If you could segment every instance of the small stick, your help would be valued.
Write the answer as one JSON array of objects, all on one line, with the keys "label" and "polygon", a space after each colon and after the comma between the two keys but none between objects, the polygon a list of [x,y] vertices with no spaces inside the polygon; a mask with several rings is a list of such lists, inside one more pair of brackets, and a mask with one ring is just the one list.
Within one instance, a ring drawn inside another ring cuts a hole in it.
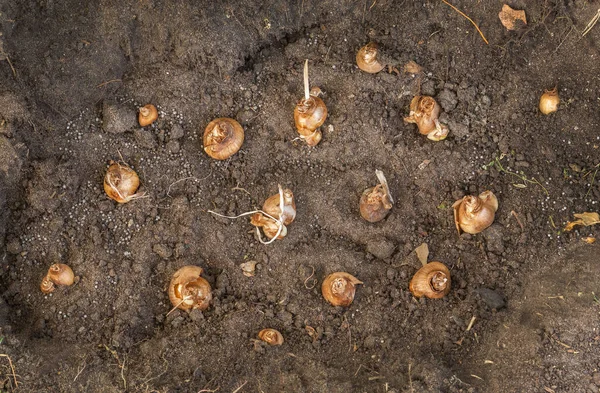
[{"label": "small stick", "polygon": [[232,393],[236,393],[240,391],[248,382],[249,381],[245,381],[245,382],[232,392]]},{"label": "small stick", "polygon": [[477,30],[481,36],[485,43],[489,45],[488,41],[485,37],[483,33],[475,22],[469,17],[447,1],[446,0],[442,0],[442,2],[443,2],[452,8],[461,15],[471,22]]},{"label": "small stick", "polygon": [[304,67],[304,94],[305,100],[308,100],[310,97],[310,92],[308,74],[308,59],[306,59]]},{"label": "small stick", "polygon": [[18,386],[18,383],[14,367],[10,358],[7,354],[0,354],[0,357],[5,357],[8,359],[9,365],[11,369],[13,378],[15,383],[15,388],[19,387]]},{"label": "small stick", "polygon": [[595,15],[590,21],[587,25],[582,34],[582,37],[584,37],[596,24],[600,18],[600,10],[599,8],[597,12]]},{"label": "small stick", "polygon": [[312,271],[311,275],[306,278],[304,282],[304,285],[306,289],[312,290],[316,285],[316,281],[315,284],[311,287],[310,288],[307,284],[308,281],[314,276],[315,270],[313,266],[311,266],[312,270]]},{"label": "small stick", "polygon": [[14,77],[16,78],[17,74],[16,75],[16,71],[8,55],[4,53],[4,54],[6,57],[6,59],[12,71]]},{"label": "small stick", "polygon": [[476,318],[474,315],[471,319],[469,324],[466,330],[468,332],[470,331],[473,326],[476,319]]},{"label": "small stick", "polygon": [[114,79],[112,80],[106,81],[102,83],[97,85],[96,88],[99,88],[108,84],[116,82],[120,82],[123,80],[119,79]]},{"label": "small stick", "polygon": [[524,227],[519,218],[516,212],[513,210],[512,212],[511,210],[511,215],[514,216],[520,226],[522,230],[523,231],[524,231]]}]

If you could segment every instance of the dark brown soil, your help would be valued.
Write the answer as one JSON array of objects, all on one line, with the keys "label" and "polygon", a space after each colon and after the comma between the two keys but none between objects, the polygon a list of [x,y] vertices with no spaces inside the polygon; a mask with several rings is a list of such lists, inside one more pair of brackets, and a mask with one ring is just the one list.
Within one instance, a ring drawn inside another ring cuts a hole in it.
[{"label": "dark brown soil", "polygon": [[[600,388],[600,246],[583,242],[583,237],[598,237],[598,225],[567,232],[561,230],[574,213],[598,210],[600,169],[599,25],[582,38],[581,33],[600,6],[597,1],[511,1],[511,7],[526,10],[528,25],[509,33],[497,19],[503,2],[458,0],[452,2],[478,23],[489,42],[488,46],[470,23],[442,1],[180,1],[158,0],[112,1],[0,0],[0,253],[0,355],[0,392],[598,392]],[[246,217],[233,220],[212,216],[207,209],[231,216],[258,208],[280,185],[295,191],[298,214],[285,239],[266,246],[258,242]],[[309,58],[311,85],[321,87],[329,112],[322,143],[312,149],[296,138],[292,110],[302,95],[302,65]],[[172,311],[166,289],[173,272],[185,265],[201,266],[214,291],[212,305],[204,312]],[[445,263],[452,273],[452,291],[442,300],[414,300],[407,286],[418,265],[412,250],[424,242],[430,246],[430,259]],[[456,199],[491,189],[500,201],[495,223],[481,234],[457,236],[451,206]],[[201,135],[207,123],[215,117],[235,117],[245,128],[246,140],[237,155],[221,163],[210,159],[202,150]],[[437,97],[452,133],[444,142],[430,142],[404,121],[411,98],[419,92]],[[120,206],[105,196],[101,183],[109,160],[122,160],[139,172],[147,197]],[[384,221],[370,225],[357,214],[361,191],[376,184],[375,168],[386,173],[396,204]],[[364,282],[349,309],[331,307],[320,295],[322,278],[334,271],[347,271]],[[400,72],[366,74],[355,67],[355,52],[368,41],[376,41]],[[70,265],[79,278],[74,285],[44,296],[38,286],[49,266],[57,261]],[[536,108],[542,91],[557,86],[562,100],[558,113],[543,117]],[[143,129],[136,125],[136,108],[149,102],[159,106],[160,121]],[[258,331],[269,326],[281,331],[286,341],[278,348],[256,342]],[[421,78],[402,72],[402,65],[413,59],[425,69]],[[256,277],[244,277],[238,264],[252,259],[258,262]]]}]

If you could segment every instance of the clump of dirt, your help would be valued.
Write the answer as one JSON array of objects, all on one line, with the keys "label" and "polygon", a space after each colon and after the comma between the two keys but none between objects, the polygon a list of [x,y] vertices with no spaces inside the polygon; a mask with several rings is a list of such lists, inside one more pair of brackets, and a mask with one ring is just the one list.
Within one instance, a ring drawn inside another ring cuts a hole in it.
[{"label": "clump of dirt", "polygon": [[[513,8],[527,11],[527,26],[508,32],[497,17],[502,5],[458,0],[452,3],[475,21],[491,44],[487,46],[469,21],[443,2],[244,1],[227,5],[144,0],[127,4],[108,2],[82,5],[77,1],[0,2],[0,246],[0,355],[0,391],[172,392],[226,391],[355,392],[597,392],[600,386],[598,346],[598,246],[581,240],[598,236],[598,225],[562,231],[575,212],[598,211],[599,112],[597,67],[599,27],[580,37],[597,8],[583,1],[511,2]],[[211,215],[208,210],[231,216],[260,208],[264,200],[278,191],[278,184],[293,191],[298,213],[285,238],[266,247],[257,240],[247,218],[231,219]],[[294,106],[303,95],[302,66],[309,58],[311,85],[321,87],[329,113],[320,144],[313,149],[297,138],[293,117]],[[173,310],[166,291],[171,275],[184,265],[200,266],[213,289],[212,305],[205,312]],[[429,245],[429,259],[446,263],[452,275],[452,290],[443,300],[414,299],[407,287],[419,264],[413,250],[423,242]],[[478,235],[457,235],[451,205],[460,198],[491,189],[500,201],[494,224]],[[216,117],[233,117],[245,127],[245,144],[231,159],[216,162],[202,151],[201,136],[206,125]],[[444,141],[432,142],[403,120],[414,94],[432,95],[442,106],[441,121],[451,132]],[[139,174],[146,197],[121,205],[105,197],[102,181],[110,159],[125,162]],[[384,220],[373,225],[360,218],[358,206],[362,191],[376,184],[375,169],[385,172],[395,204]],[[324,277],[335,271],[346,271],[362,281],[351,307],[335,308],[324,301],[319,288]],[[355,64],[356,51],[370,41],[377,42],[393,66],[374,75],[361,72]],[[75,284],[45,295],[38,288],[50,264],[67,263],[77,275]],[[557,86],[561,101],[558,112],[545,117],[537,111],[540,94]],[[160,120],[143,129],[136,124],[137,109],[150,102],[158,107]],[[258,340],[257,333],[266,327],[281,331],[285,344],[274,348]],[[255,260],[254,277],[245,276],[239,264]],[[402,72],[409,60],[423,67],[419,75]]]}]

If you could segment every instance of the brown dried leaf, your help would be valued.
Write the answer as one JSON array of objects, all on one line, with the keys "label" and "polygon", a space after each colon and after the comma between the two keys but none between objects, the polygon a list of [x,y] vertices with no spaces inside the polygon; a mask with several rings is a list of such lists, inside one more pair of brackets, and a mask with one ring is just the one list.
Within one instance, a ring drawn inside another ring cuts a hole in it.
[{"label": "brown dried leaf", "polygon": [[422,72],[422,67],[412,60],[411,60],[405,64],[404,67],[404,71],[405,73],[418,74]]},{"label": "brown dried leaf", "polygon": [[429,253],[428,246],[426,243],[422,243],[422,244],[418,246],[415,250],[417,257],[422,264],[422,265],[426,265]]},{"label": "brown dried leaf", "polygon": [[577,220],[570,222],[568,222],[564,229],[566,231],[571,231],[574,227],[579,225],[588,226],[594,225],[600,223],[600,214],[593,212],[587,212],[579,214],[574,214],[574,216]]},{"label": "brown dried leaf", "polygon": [[523,25],[527,24],[526,18],[525,11],[521,10],[515,10],[506,4],[503,4],[502,10],[499,14],[500,21],[507,30],[514,30],[521,26],[521,21]]},{"label": "brown dried leaf", "polygon": [[243,273],[246,277],[253,277],[255,274],[255,269],[257,262],[255,261],[249,261],[239,265]]}]

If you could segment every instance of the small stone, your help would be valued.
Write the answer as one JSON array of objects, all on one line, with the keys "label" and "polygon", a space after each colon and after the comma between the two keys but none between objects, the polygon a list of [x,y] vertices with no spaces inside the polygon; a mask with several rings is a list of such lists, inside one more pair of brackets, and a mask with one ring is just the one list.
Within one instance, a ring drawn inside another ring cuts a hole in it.
[{"label": "small stone", "polygon": [[120,106],[113,102],[106,100],[103,103],[102,116],[103,114],[103,127],[106,132],[113,133],[122,133],[128,131],[137,125],[137,111],[121,106]]},{"label": "small stone", "polygon": [[172,255],[172,251],[167,245],[163,244],[155,244],[153,247],[153,252],[160,256],[161,258],[166,259],[170,258]]},{"label": "small stone", "polygon": [[444,89],[443,91],[438,94],[437,98],[444,111],[449,112],[453,110],[457,105],[458,101],[456,93],[448,89]]},{"label": "small stone", "polygon": [[384,238],[381,238],[372,240],[367,243],[367,252],[368,252],[378,258],[383,260],[387,259],[391,257],[395,249],[395,245],[390,241]]},{"label": "small stone", "polygon": [[498,255],[502,254],[505,250],[503,242],[504,235],[502,226],[498,224],[494,224],[483,231],[483,235],[486,240],[487,244],[487,249],[491,252]]},{"label": "small stone", "polygon": [[[450,130],[450,131],[455,137],[460,138],[468,136],[469,132],[469,126],[460,122],[456,121],[452,119],[448,119],[446,124]],[[440,115],[440,120],[442,123],[444,122]]]},{"label": "small stone", "polygon": [[430,80],[429,80],[421,85],[421,93],[424,95],[432,96],[435,95],[435,85],[434,81]]},{"label": "small stone", "polygon": [[279,319],[286,325],[290,325],[293,321],[293,316],[290,312],[286,311],[282,311],[277,314],[278,319]]},{"label": "small stone", "polygon": [[503,296],[498,292],[494,290],[487,288],[479,288],[474,291],[481,297],[481,298],[486,305],[492,309],[499,310],[503,308],[506,304]]},{"label": "small stone", "polygon": [[595,384],[600,386],[600,372],[596,372],[592,374],[592,379],[594,383]]},{"label": "small stone", "polygon": [[137,143],[142,147],[148,149],[153,149],[157,147],[157,142],[155,136],[151,131],[139,128],[134,130],[134,137]]},{"label": "small stone", "polygon": [[172,140],[176,140],[182,138],[184,135],[184,130],[182,126],[178,124],[174,124],[171,129],[170,136],[170,137]]},{"label": "small stone", "polygon": [[204,315],[201,310],[195,309],[189,313],[189,315],[191,320],[195,322],[200,322],[205,320]]},{"label": "small stone", "polygon": [[243,125],[247,125],[249,122],[255,115],[251,110],[245,109],[241,109],[236,115],[236,120],[240,122],[239,123]]},{"label": "small stone", "polygon": [[14,238],[7,242],[6,247],[7,252],[13,255],[16,255],[22,252],[22,248],[21,244],[19,240],[15,238]]},{"label": "small stone", "polygon": [[175,140],[170,140],[166,145],[166,149],[172,154],[179,152],[180,148],[179,142]]}]

